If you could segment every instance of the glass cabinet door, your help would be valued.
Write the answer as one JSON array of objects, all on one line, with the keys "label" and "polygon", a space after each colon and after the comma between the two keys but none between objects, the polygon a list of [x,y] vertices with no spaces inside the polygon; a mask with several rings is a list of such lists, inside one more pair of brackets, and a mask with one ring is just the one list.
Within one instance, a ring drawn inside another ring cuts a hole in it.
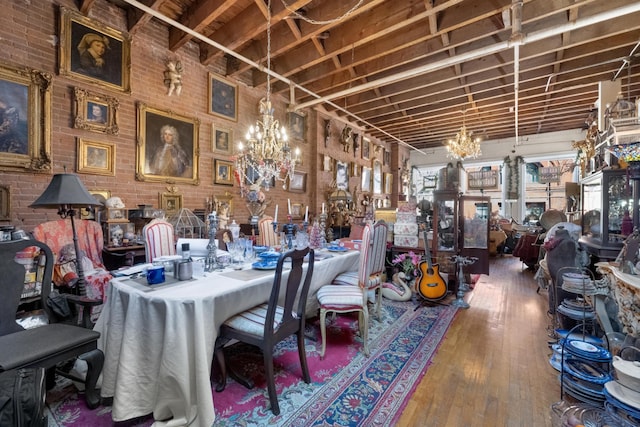
[{"label": "glass cabinet door", "polygon": [[460,240],[460,255],[468,257],[473,257],[478,258],[476,262],[468,266],[465,270],[467,273],[480,274],[489,274],[489,225],[491,210],[490,197],[474,196],[463,196],[460,198],[459,215],[459,228],[462,236]]},{"label": "glass cabinet door", "polygon": [[433,243],[433,253],[448,252],[456,253],[458,249],[457,240],[457,200],[458,196],[456,192],[450,192],[434,192],[434,198],[433,221],[434,230]]}]

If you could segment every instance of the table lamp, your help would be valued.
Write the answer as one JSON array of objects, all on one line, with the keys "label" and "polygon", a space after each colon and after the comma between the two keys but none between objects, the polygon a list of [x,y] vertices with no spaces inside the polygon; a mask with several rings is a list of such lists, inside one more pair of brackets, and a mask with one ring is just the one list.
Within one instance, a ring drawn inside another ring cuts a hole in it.
[{"label": "table lamp", "polygon": [[76,267],[78,278],[77,285],[81,295],[86,295],[86,281],[79,257],[80,253],[74,219],[76,212],[75,208],[95,206],[103,206],[87,190],[77,175],[64,173],[65,174],[55,174],[45,191],[28,207],[35,208],[39,208],[58,209],[58,213],[62,219],[69,217],[71,222],[73,243],[76,256]]}]

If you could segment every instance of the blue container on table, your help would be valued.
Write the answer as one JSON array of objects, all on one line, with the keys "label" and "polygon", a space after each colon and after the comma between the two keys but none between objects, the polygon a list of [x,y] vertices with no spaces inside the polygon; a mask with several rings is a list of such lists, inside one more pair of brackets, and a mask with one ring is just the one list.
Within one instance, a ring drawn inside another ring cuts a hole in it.
[{"label": "blue container on table", "polygon": [[147,283],[150,285],[160,284],[165,282],[165,271],[164,266],[152,266],[147,269],[146,274]]}]

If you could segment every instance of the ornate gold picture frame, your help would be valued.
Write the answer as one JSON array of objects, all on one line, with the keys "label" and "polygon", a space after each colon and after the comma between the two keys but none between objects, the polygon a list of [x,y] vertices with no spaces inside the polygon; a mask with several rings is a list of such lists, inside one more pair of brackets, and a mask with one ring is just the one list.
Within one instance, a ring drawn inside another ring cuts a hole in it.
[{"label": "ornate gold picture frame", "polygon": [[178,212],[183,206],[183,197],[181,194],[171,193],[159,193],[159,199],[160,208],[164,210],[166,217],[168,217]]},{"label": "ornate gold picture frame", "polygon": [[10,197],[10,187],[2,185],[0,188],[0,220],[5,221],[9,221],[10,219],[11,202]]},{"label": "ornate gold picture frame", "polygon": [[199,120],[180,115],[170,110],[163,110],[150,107],[143,103],[138,103],[138,124],[137,137],[138,143],[137,156],[136,179],[143,181],[151,181],[173,183],[185,183],[199,185],[198,169],[199,153]]},{"label": "ornate gold picture frame", "polygon": [[217,126],[214,124],[212,124],[212,151],[215,152],[227,154],[232,154],[233,135],[233,131],[228,128]]},{"label": "ornate gold picture frame", "polygon": [[218,159],[214,159],[214,170],[215,176],[214,183],[222,185],[233,185],[233,162]]},{"label": "ornate gold picture frame", "polygon": [[11,124],[0,136],[0,171],[50,172],[52,166],[51,161],[51,75],[28,68],[16,68],[0,64],[0,98],[4,105],[0,107],[3,115]]},{"label": "ornate gold picture frame", "polygon": [[208,88],[209,92],[209,113],[220,117],[234,121],[237,121],[238,101],[238,89],[236,84],[217,75],[209,72],[209,83]]},{"label": "ornate gold picture frame", "polygon": [[68,76],[83,81],[99,85],[106,88],[119,90],[125,92],[130,92],[131,38],[128,33],[111,28],[79,13],[65,7],[61,7],[59,55],[60,75]]},{"label": "ornate gold picture frame", "polygon": [[81,138],[77,138],[77,172],[89,174],[100,175],[115,176],[115,170],[116,148],[114,143],[92,141]]},{"label": "ornate gold picture frame", "polygon": [[303,172],[295,171],[293,175],[289,180],[288,191],[292,192],[296,192],[303,193],[306,191],[306,185],[307,173]]},{"label": "ornate gold picture frame", "polygon": [[109,96],[101,95],[76,87],[74,90],[74,111],[75,115],[74,128],[109,134],[117,135],[119,131],[117,117],[117,113],[119,105],[119,101],[115,98]]},{"label": "ornate gold picture frame", "polygon": [[93,207],[89,209],[85,208],[80,208],[80,215],[81,219],[94,219],[100,221],[101,219],[97,213],[102,212],[106,212],[104,205],[106,200],[111,197],[111,190],[93,190],[89,189],[88,192],[98,201],[103,204],[103,207]]},{"label": "ornate gold picture frame", "polygon": [[290,138],[295,141],[306,141],[305,134],[306,136],[306,119],[305,115],[299,112],[288,112],[288,121]]}]

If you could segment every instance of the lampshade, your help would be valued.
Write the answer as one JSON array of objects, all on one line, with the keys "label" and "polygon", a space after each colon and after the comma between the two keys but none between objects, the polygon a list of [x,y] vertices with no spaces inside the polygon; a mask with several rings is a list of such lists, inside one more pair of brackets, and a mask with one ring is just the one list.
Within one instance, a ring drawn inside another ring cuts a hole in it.
[{"label": "lampshade", "polygon": [[84,206],[102,206],[102,203],[96,200],[87,190],[76,174],[55,174],[48,186],[38,199],[29,206],[33,208],[44,208],[57,209],[62,205],[83,207]]}]

